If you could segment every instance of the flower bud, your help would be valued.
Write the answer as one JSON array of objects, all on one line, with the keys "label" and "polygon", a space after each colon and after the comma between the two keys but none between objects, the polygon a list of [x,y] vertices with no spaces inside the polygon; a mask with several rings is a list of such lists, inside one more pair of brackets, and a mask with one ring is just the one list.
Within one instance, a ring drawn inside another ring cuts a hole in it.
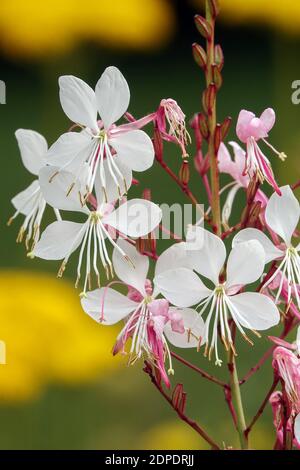
[{"label": "flower bud", "polygon": [[181,165],[179,172],[179,179],[181,183],[185,186],[187,186],[189,182],[190,178],[190,171],[189,164],[188,160],[184,159]]},{"label": "flower bud", "polygon": [[199,15],[195,15],[194,20],[195,20],[195,24],[198,30],[203,37],[208,40],[210,39],[212,34],[212,30],[211,26],[207,20],[201,16]]},{"label": "flower bud", "polygon": [[213,83],[211,83],[208,87],[203,93],[202,100],[203,107],[204,109],[207,114],[211,114],[212,112],[213,107],[215,103],[216,95],[216,85]]},{"label": "flower bud", "polygon": [[198,155],[194,158],[194,162],[195,168],[200,175],[203,176],[207,173],[210,167],[210,159],[208,153],[204,158],[202,157],[201,159],[199,155]]},{"label": "flower bud", "polygon": [[220,12],[219,1],[217,0],[208,0],[208,7],[211,15],[214,20]]},{"label": "flower bud", "polygon": [[219,150],[220,145],[222,140],[221,137],[221,125],[219,124],[216,125],[214,140],[214,145],[215,153],[217,154]]},{"label": "flower bud", "polygon": [[198,66],[200,66],[204,71],[206,68],[207,60],[207,56],[205,50],[198,44],[193,42],[192,49],[194,59]]},{"label": "flower bud", "polygon": [[212,73],[213,81],[215,84],[218,91],[221,87],[223,82],[223,79],[220,71],[217,65],[214,64],[212,67]]},{"label": "flower bud", "polygon": [[224,141],[228,134],[232,120],[232,118],[227,116],[221,125],[221,141]]},{"label": "flower bud", "polygon": [[158,161],[162,161],[163,159],[163,141],[159,130],[156,126],[154,130],[153,145],[155,153],[155,156]]},{"label": "flower bud", "polygon": [[218,43],[215,47],[214,56],[214,60],[215,64],[218,66],[220,73],[224,65],[224,56],[223,51],[220,45]]},{"label": "flower bud", "polygon": [[204,139],[208,139],[209,135],[209,131],[207,123],[206,118],[203,113],[199,113],[198,119],[199,121],[199,126],[201,134]]},{"label": "flower bud", "polygon": [[259,201],[257,201],[252,204],[249,215],[248,223],[247,225],[251,227],[255,226],[259,218],[261,210],[261,202]]}]

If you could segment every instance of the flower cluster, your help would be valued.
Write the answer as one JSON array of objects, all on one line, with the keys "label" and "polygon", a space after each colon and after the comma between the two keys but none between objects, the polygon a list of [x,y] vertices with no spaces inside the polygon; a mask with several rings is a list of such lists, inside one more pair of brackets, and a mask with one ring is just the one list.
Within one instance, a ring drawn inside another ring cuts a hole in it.
[{"label": "flower cluster", "polygon": [[[242,110],[237,118],[236,133],[244,148],[235,142],[230,142],[234,155],[233,160],[225,143],[231,120],[227,118],[222,124],[216,124],[216,97],[222,82],[223,52],[218,44],[212,52],[214,22],[218,12],[217,0],[208,0],[207,19],[196,15],[195,22],[200,33],[207,41],[207,54],[199,44],[193,45],[194,57],[205,73],[207,86],[203,94],[203,113],[196,114],[191,122],[196,144],[195,167],[202,180],[210,207],[204,214],[190,186],[189,145],[191,138],[186,126],[185,114],[174,99],[162,99],[156,111],[137,119],[128,112],[130,96],[127,82],[118,69],[108,66],[93,90],[82,80],[72,76],[59,77],[60,99],[63,110],[73,124],[49,149],[44,138],[35,132],[20,130],[16,133],[24,166],[37,177],[31,185],[11,200],[16,210],[10,222],[21,212],[25,218],[18,235],[18,242],[25,238],[29,257],[62,261],[57,276],[62,276],[72,254],[78,250],[76,286],[82,285],[80,296],[83,310],[98,323],[108,326],[123,322],[112,352],[127,355],[129,365],[142,358],[146,361],[145,369],[152,381],[187,423],[184,413],[186,396],[180,383],[175,388],[171,399],[167,396],[161,384],[171,387],[169,376],[174,374],[172,359],[176,358],[213,382],[223,386],[235,425],[239,430],[242,449],[247,447],[247,437],[257,418],[246,428],[236,367],[236,332],[253,346],[253,335],[260,338],[262,332],[283,323],[284,329],[273,355],[273,365],[277,382],[282,384],[282,392],[270,393],[278,439],[283,448],[287,448],[287,435],[291,434],[290,445],[299,446],[300,425],[299,344],[290,347],[283,339],[300,321],[300,246],[297,228],[300,215],[300,206],[292,187],[278,185],[269,159],[260,148],[263,143],[284,162],[286,156],[269,144],[268,135],[275,123],[275,112],[269,107],[258,118],[251,111]],[[162,224],[162,210],[150,200],[150,191],[144,190],[142,199],[129,199],[134,172],[144,172],[152,166],[154,159],[201,213],[205,227],[198,223],[185,227],[184,241]],[[173,351],[173,347],[195,349],[220,367],[225,356],[229,364],[230,380],[229,385],[186,361]],[[177,175],[164,160],[164,141],[176,146],[181,164]],[[236,196],[244,191],[245,207],[236,224],[231,226],[230,218]],[[175,243],[158,255],[156,239],[159,225]],[[42,218],[47,204],[53,208],[57,219],[40,234]],[[220,173],[231,177],[230,183],[221,187]],[[64,212],[77,213],[76,220],[64,219]],[[148,125],[153,127],[153,140],[142,128]],[[268,183],[274,192],[268,197],[263,183]],[[214,449],[219,447],[200,430]],[[237,410],[232,404],[230,396],[235,396]],[[229,188],[225,201],[221,196]]]}]

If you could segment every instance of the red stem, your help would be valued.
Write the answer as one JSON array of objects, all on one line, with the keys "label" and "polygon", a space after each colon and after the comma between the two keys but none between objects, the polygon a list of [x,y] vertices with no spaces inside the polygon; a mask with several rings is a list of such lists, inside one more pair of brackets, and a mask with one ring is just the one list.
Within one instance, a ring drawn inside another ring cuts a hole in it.
[{"label": "red stem", "polygon": [[269,390],[265,398],[262,403],[257,412],[253,418],[251,422],[247,428],[245,432],[246,435],[248,435],[253,427],[254,425],[263,413],[265,408],[269,401],[269,399],[271,395],[275,389],[279,381],[279,379],[278,377],[274,377],[274,379],[270,389]]},{"label": "red stem", "polygon": [[177,360],[191,369],[198,373],[204,378],[222,387],[227,388],[228,388],[228,385],[224,382],[220,380],[216,377],[205,372],[205,371],[191,363],[186,360],[177,354],[173,352],[171,352],[172,357],[173,357]]}]

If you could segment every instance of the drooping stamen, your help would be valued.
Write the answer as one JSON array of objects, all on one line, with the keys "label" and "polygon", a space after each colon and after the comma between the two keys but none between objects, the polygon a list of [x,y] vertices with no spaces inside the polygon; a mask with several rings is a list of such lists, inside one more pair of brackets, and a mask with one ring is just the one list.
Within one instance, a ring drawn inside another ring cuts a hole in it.
[{"label": "drooping stamen", "polygon": [[284,152],[280,152],[276,150],[274,146],[269,143],[265,138],[262,138],[263,142],[280,158],[280,160],[284,162],[287,158],[287,156]]}]

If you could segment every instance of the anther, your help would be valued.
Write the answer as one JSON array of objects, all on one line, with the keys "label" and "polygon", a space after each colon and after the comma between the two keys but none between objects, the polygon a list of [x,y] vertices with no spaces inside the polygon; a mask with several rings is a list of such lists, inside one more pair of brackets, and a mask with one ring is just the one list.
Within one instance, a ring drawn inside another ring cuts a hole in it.
[{"label": "anther", "polygon": [[52,182],[54,179],[59,173],[59,171],[56,171],[49,179],[49,183],[53,183]]}]

